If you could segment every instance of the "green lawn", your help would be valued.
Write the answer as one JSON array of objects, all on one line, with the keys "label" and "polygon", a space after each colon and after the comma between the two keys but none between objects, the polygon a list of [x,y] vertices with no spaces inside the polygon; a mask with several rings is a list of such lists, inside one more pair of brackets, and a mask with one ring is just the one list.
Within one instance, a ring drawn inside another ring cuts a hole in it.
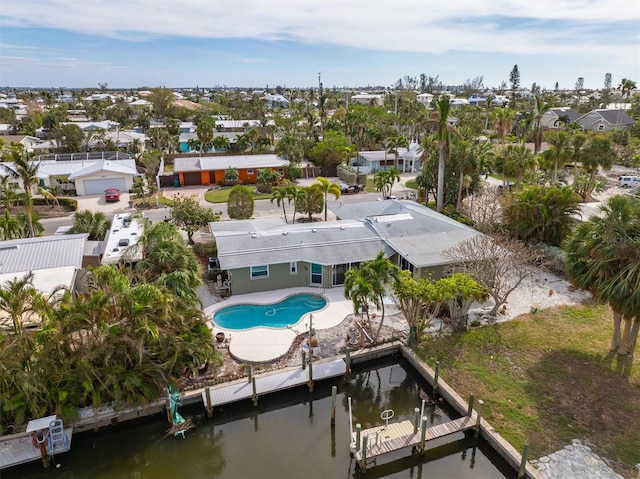
[{"label": "green lawn", "polygon": [[530,443],[530,457],[536,458],[562,448],[574,438],[582,439],[594,444],[597,452],[615,461],[616,471],[628,477],[635,473],[633,465],[640,462],[640,362],[637,354],[631,364],[606,358],[612,331],[611,313],[606,307],[586,304],[543,311],[533,315],[525,315],[513,321],[488,326],[425,342],[416,350],[431,366],[439,359],[441,376],[465,398],[472,391],[476,398],[485,400],[484,417],[519,451],[525,443]]},{"label": "green lawn", "polygon": [[159,191],[158,193],[151,196],[147,198],[137,198],[132,200],[134,206],[139,206],[141,207],[145,205],[156,205],[156,194],[158,197],[158,203],[164,205],[169,206],[173,205],[173,201],[169,199],[164,197],[162,191]]},{"label": "green lawn", "polygon": [[413,180],[408,180],[405,184],[406,187],[411,188],[417,190],[419,187],[417,182],[414,178]]},{"label": "green lawn", "polygon": [[[222,187],[207,191],[204,195],[205,201],[212,203],[225,203],[228,201],[228,197],[232,187]],[[258,193],[254,191],[253,194],[254,200],[270,200],[273,195],[271,194]]]}]

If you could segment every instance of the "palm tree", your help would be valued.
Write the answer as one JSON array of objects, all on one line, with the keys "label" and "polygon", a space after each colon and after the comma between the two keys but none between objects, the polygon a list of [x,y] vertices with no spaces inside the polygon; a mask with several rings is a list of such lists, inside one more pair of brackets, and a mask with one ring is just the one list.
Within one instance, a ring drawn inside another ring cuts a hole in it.
[{"label": "palm tree", "polygon": [[292,220],[292,224],[295,224],[295,217],[297,210],[296,205],[306,201],[306,193],[304,189],[299,187],[295,185],[291,185],[287,192],[287,197],[290,203],[294,203],[294,210]]},{"label": "palm tree", "polygon": [[9,240],[22,237],[24,233],[23,225],[20,221],[15,218],[11,216],[10,211],[5,207],[4,214],[0,219],[0,230],[2,233],[2,240]]},{"label": "palm tree", "polygon": [[600,168],[609,169],[615,160],[616,156],[615,152],[612,147],[611,140],[607,137],[595,136],[585,148],[582,154],[582,163],[585,170],[590,174],[587,187],[584,193],[584,198],[585,202],[591,201],[591,195],[594,187],[596,176]]},{"label": "palm tree", "polygon": [[550,147],[547,154],[552,163],[551,174],[551,185],[555,185],[557,182],[557,175],[560,162],[568,160],[571,156],[570,139],[569,135],[563,131],[557,131],[549,134],[548,140]]},{"label": "palm tree", "polygon": [[10,210],[15,205],[18,200],[18,194],[16,193],[17,185],[10,180],[13,179],[9,176],[2,176],[0,179],[0,201],[4,207]]},{"label": "palm tree", "polygon": [[501,143],[504,147],[505,138],[506,134],[510,132],[513,127],[514,122],[515,118],[515,114],[512,110],[507,107],[498,108],[492,111],[492,123],[496,130]]},{"label": "palm tree", "polygon": [[380,251],[375,259],[361,262],[357,267],[348,270],[345,274],[345,279],[344,294],[346,298],[352,300],[354,307],[354,313],[357,315],[363,306],[367,314],[367,319],[369,319],[368,306],[369,302],[381,311],[380,323],[374,335],[369,321],[373,344],[377,341],[384,322],[385,309],[384,300],[387,293],[393,283],[398,279],[400,269],[388,259],[384,251]]},{"label": "palm tree", "polygon": [[40,306],[42,306],[42,296],[33,285],[34,272],[29,272],[21,278],[17,278],[8,281],[0,287],[0,312],[4,313],[2,321],[9,320],[14,334],[19,335],[24,331],[24,324],[36,321],[39,321],[38,311]]},{"label": "palm tree", "polygon": [[103,241],[110,227],[110,223],[103,212],[92,212],[88,210],[79,212],[76,212],[74,216],[74,223],[72,227],[69,231],[70,234],[85,233],[89,234],[88,240],[93,241]]},{"label": "palm tree", "polygon": [[448,161],[450,156],[450,141],[452,128],[448,122],[451,109],[450,98],[448,95],[442,95],[434,101],[437,111],[437,125],[436,136],[438,141],[439,151],[437,190],[437,195],[436,208],[438,212],[441,212],[444,206],[444,193],[445,165]]},{"label": "palm tree", "polygon": [[312,186],[321,191],[324,197],[324,220],[327,221],[328,199],[328,194],[334,195],[335,199],[340,198],[341,193],[340,186],[336,183],[332,183],[327,179],[321,176],[316,178],[317,182]]},{"label": "palm tree", "polygon": [[289,203],[291,203],[290,194],[288,190],[292,186],[284,186],[278,187],[273,188],[273,194],[271,200],[270,200],[272,204],[275,199],[277,206],[283,205],[282,206],[285,223],[288,223],[286,211],[285,206],[285,200],[289,199]]},{"label": "palm tree", "polygon": [[12,144],[10,156],[12,164],[2,163],[2,166],[8,175],[14,178],[18,178],[22,181],[26,199],[25,211],[27,220],[27,233],[28,237],[36,237],[33,221],[34,214],[32,196],[32,188],[38,182],[38,178],[37,174],[40,166],[40,162],[31,162],[27,153],[23,150],[22,145]]},{"label": "palm tree", "polygon": [[541,96],[537,95],[535,97],[535,103],[533,115],[534,141],[534,154],[538,154],[540,152],[542,140],[542,125],[541,121],[543,116],[551,107],[550,105],[544,102]]},{"label": "palm tree", "polygon": [[399,148],[408,148],[409,144],[408,140],[402,135],[395,135],[388,138],[385,142],[385,154],[390,153],[394,154],[394,168],[397,169],[398,168],[398,164]]},{"label": "palm tree", "polygon": [[[602,215],[595,215],[578,225],[565,247],[567,274],[576,285],[591,292],[596,300],[609,304],[614,314],[614,329],[610,349],[610,354],[633,355],[640,324],[640,249],[638,245],[638,231],[640,231],[640,199],[624,196],[615,196],[600,208]],[[624,335],[621,334],[621,322],[625,321]]]},{"label": "palm tree", "polygon": [[204,151],[208,151],[212,142],[214,138],[215,125],[215,121],[210,117],[204,117],[206,118],[201,118],[196,127],[196,133],[198,140],[200,144],[200,157]]}]

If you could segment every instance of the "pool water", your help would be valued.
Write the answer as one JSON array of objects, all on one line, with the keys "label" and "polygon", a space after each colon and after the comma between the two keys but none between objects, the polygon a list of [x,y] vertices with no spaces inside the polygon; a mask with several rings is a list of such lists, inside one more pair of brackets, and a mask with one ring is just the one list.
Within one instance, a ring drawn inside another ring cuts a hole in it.
[{"label": "pool water", "polygon": [[326,306],[326,301],[323,297],[312,294],[301,294],[291,296],[277,303],[267,304],[240,304],[227,307],[215,312],[213,316],[213,323],[220,328],[231,330],[245,330],[257,327],[266,327],[280,329],[295,325],[305,314],[322,309]]}]

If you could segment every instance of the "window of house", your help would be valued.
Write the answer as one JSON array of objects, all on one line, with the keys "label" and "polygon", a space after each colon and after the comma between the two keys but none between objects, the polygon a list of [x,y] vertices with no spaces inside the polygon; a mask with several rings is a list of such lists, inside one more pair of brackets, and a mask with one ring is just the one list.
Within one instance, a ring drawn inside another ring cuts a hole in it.
[{"label": "window of house", "polygon": [[281,174],[284,174],[284,169],[282,168],[278,168],[278,172]]},{"label": "window of house", "polygon": [[290,274],[293,275],[297,274],[297,262],[290,262]]},{"label": "window of house", "polygon": [[251,279],[255,279],[268,278],[269,276],[269,269],[268,265],[261,265],[257,266],[252,266],[250,270],[251,272]]},{"label": "window of house", "polygon": [[247,169],[247,173],[248,175],[252,175],[254,174],[254,170],[252,169]]},{"label": "window of house", "polygon": [[605,129],[605,125],[603,124],[599,124],[598,127],[598,131],[603,131]]}]

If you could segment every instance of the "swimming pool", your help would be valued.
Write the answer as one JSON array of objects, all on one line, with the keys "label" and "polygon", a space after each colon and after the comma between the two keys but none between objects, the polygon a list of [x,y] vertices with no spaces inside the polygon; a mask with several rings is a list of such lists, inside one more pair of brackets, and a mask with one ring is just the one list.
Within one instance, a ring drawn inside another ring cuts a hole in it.
[{"label": "swimming pool", "polygon": [[245,330],[260,326],[281,329],[294,325],[301,319],[304,314],[319,310],[326,306],[326,301],[323,297],[312,294],[300,294],[291,296],[277,303],[267,304],[238,304],[224,308],[214,313],[213,318],[214,324],[221,328],[231,330]]}]

